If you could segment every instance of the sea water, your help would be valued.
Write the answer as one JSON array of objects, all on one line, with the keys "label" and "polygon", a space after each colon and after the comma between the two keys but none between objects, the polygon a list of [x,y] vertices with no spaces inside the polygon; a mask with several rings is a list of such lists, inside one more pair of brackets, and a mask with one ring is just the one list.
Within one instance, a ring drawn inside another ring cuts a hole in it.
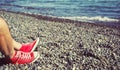
[{"label": "sea water", "polygon": [[54,16],[56,17],[69,19],[81,21],[90,22],[105,23],[103,24],[111,25],[120,26],[119,20],[120,18],[120,0],[0,0],[0,9],[3,9],[9,11],[17,12],[21,12],[35,14],[40,14],[50,16]]}]

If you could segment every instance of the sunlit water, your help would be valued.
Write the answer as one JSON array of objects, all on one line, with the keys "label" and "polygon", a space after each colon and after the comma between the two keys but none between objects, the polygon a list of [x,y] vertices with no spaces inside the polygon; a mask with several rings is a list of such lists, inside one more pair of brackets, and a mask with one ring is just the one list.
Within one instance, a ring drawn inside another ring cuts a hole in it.
[{"label": "sunlit water", "polygon": [[120,26],[120,24],[116,22],[118,22],[120,18],[120,0],[0,0],[0,9],[2,9],[15,12],[22,12],[34,14],[40,14],[50,16],[54,16],[62,18],[72,19],[82,21],[94,22],[105,23],[107,22],[108,26],[110,24],[118,26]]}]

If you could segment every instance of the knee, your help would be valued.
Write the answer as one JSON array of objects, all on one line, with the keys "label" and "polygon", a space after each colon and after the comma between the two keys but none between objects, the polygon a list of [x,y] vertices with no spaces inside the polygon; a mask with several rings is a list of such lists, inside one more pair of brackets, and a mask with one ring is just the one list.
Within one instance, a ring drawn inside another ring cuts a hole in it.
[{"label": "knee", "polygon": [[1,17],[0,16],[0,21],[4,21],[5,20]]},{"label": "knee", "polygon": [[6,23],[5,23],[4,19],[0,17],[0,37],[2,35],[5,30]]},{"label": "knee", "polygon": [[4,19],[0,17],[0,29],[4,27],[5,23]]}]

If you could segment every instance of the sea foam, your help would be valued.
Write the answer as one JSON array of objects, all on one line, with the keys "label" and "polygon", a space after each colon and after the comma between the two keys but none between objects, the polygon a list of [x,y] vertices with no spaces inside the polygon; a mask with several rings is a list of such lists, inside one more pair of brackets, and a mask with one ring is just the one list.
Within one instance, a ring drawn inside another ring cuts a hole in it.
[{"label": "sea foam", "polygon": [[82,16],[77,16],[73,17],[59,17],[62,18],[74,20],[80,21],[84,21],[95,22],[93,21],[102,22],[120,22],[118,21],[120,20],[111,18],[99,16],[92,17]]}]

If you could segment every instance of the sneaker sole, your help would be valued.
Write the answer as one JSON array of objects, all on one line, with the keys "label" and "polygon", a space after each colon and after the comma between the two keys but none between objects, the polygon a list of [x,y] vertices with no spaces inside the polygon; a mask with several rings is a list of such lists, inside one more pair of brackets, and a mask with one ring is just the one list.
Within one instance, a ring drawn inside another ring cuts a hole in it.
[{"label": "sneaker sole", "polygon": [[30,63],[34,63],[40,56],[39,53],[38,56]]},{"label": "sneaker sole", "polygon": [[37,46],[39,42],[39,37],[38,39],[37,37],[36,42],[32,50],[30,51],[33,52]]}]

